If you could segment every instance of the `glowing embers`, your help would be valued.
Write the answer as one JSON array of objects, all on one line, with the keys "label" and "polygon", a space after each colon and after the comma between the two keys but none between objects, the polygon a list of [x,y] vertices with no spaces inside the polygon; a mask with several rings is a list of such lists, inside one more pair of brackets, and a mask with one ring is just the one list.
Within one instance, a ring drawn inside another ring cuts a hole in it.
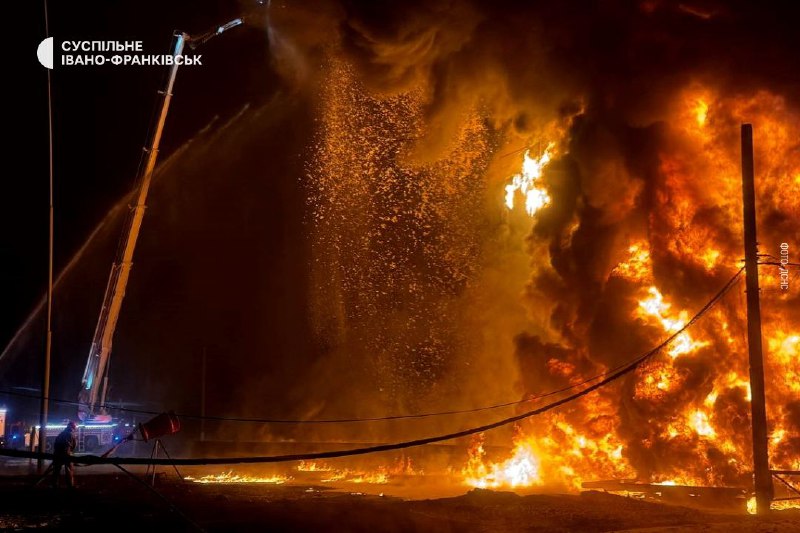
[{"label": "glowing embers", "polygon": [[243,474],[236,474],[232,471],[214,475],[207,475],[196,478],[191,476],[187,476],[183,479],[196,483],[205,484],[273,484],[278,485],[283,484],[292,479],[291,477],[279,475],[268,476],[264,477],[260,476],[254,476]]},{"label": "glowing embers", "polygon": [[[656,319],[667,333],[674,333],[684,328],[688,319],[688,312],[684,310],[676,314],[670,312],[671,304],[667,303],[659,290],[652,285],[647,291],[648,297],[640,301],[637,310],[638,316],[646,321]],[[668,354],[673,358],[692,352],[699,348],[709,345],[708,341],[694,341],[688,332],[684,331],[677,336],[670,344]]]},{"label": "glowing embers", "polygon": [[529,487],[543,484],[540,474],[540,462],[533,450],[531,441],[523,440],[516,444],[511,458],[499,463],[487,463],[485,450],[483,444],[483,438],[480,436],[474,440],[468,452],[468,461],[462,472],[465,484],[479,488],[518,487]]},{"label": "glowing embers", "polygon": [[521,195],[524,199],[525,211],[532,217],[542,208],[548,205],[551,199],[541,182],[544,168],[550,163],[555,143],[549,143],[543,153],[535,159],[529,156],[530,151],[525,151],[521,172],[513,176],[511,182],[505,188],[505,206],[510,210],[514,208],[516,196]]}]

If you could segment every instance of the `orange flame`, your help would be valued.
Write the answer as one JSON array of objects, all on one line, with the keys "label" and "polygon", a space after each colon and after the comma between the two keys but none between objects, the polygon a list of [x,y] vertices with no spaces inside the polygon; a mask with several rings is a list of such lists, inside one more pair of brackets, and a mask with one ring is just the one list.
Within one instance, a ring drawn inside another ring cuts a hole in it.
[{"label": "orange flame", "polygon": [[187,476],[183,479],[196,483],[205,484],[274,484],[278,485],[283,484],[292,479],[291,477],[279,475],[268,476],[264,477],[233,473],[233,470],[225,473],[206,475],[196,478],[192,476]]},{"label": "orange flame", "polygon": [[[646,482],[736,486],[750,485],[751,452],[748,438],[750,393],[743,296],[740,288],[738,297],[733,291],[700,322],[671,342],[664,355],[653,358],[632,377],[630,385],[592,394],[563,408],[559,414],[543,414],[532,424],[520,426],[510,458],[496,462],[487,461],[482,442],[472,446],[462,476],[467,484],[482,487],[512,487],[557,484],[578,487],[583,479],[635,477]],[[683,276],[704,281],[723,279],[735,272],[741,257],[741,196],[738,124],[754,121],[757,135],[756,150],[758,212],[776,221],[760,229],[760,252],[778,255],[778,245],[797,236],[800,231],[800,150],[800,117],[781,97],[762,91],[746,96],[722,97],[714,88],[692,85],[678,97],[670,125],[674,143],[660,154],[660,182],[653,193],[658,235],[631,239],[618,263],[610,266],[607,276],[630,287],[630,323],[635,332],[655,342],[682,329],[690,318],[686,297],[670,285]],[[796,314],[797,287],[782,291],[777,267],[760,267],[771,462],[778,468],[800,469],[800,439],[788,400],[800,396],[800,315]],[[506,206],[513,209],[516,196],[532,190],[531,217],[550,200],[539,178],[556,153],[547,151],[538,159],[525,158],[532,171],[524,171],[506,187]],[[559,383],[576,383],[587,377],[587,370],[569,360],[549,356],[541,368]],[[624,434],[620,432],[620,403],[632,402],[638,427],[629,420]],[[546,258],[536,266],[543,271],[555,273]],[[531,249],[547,249],[532,236]],[[602,420],[606,433],[595,431],[597,420]],[[630,448],[637,449],[636,462]]]},{"label": "orange flame", "polygon": [[521,172],[513,176],[510,183],[505,187],[505,206],[510,210],[514,208],[516,195],[521,194],[525,200],[525,209],[529,216],[533,216],[542,208],[548,205],[552,199],[540,183],[544,169],[550,162],[553,156],[555,144],[550,142],[543,153],[537,158],[530,157],[528,149],[524,154]]}]

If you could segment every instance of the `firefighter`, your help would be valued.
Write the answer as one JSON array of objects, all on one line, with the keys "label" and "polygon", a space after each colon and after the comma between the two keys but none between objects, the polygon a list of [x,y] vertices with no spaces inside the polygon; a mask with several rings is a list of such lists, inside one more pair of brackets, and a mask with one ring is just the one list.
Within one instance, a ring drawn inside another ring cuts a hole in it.
[{"label": "firefighter", "polygon": [[73,464],[70,460],[77,445],[77,426],[74,421],[70,421],[65,428],[56,438],[54,442],[53,451],[55,457],[53,463],[53,484],[54,488],[58,487],[61,470],[64,466],[67,488],[74,488]]}]

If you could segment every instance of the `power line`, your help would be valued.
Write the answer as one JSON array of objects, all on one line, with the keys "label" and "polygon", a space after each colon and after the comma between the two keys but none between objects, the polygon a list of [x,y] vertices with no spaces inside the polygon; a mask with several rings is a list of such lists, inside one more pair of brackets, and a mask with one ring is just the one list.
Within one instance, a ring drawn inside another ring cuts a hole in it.
[{"label": "power line", "polygon": [[[583,386],[595,380],[602,378],[634,361],[638,360],[640,356],[636,358],[604,372],[563,388],[513,401],[466,409],[421,413],[406,415],[391,415],[380,417],[346,418],[330,419],[285,419],[263,418],[229,417],[206,415],[197,415],[181,413],[175,413],[179,418],[189,420],[205,420],[229,422],[265,423],[282,424],[319,424],[352,423],[414,419],[472,413],[497,409],[529,403]],[[111,407],[112,410],[136,414],[157,415],[163,411],[155,411],[121,407]],[[35,395],[1,389],[0,394],[34,399],[39,397]],[[78,401],[50,398],[50,402],[66,405],[80,405]]]},{"label": "power line", "polygon": [[[518,400],[465,409],[440,411],[405,415],[391,415],[379,417],[319,419],[287,419],[265,418],[231,417],[175,413],[180,419],[244,423],[285,424],[331,424],[372,422],[417,419],[473,413],[492,410],[521,405],[579,388],[596,380],[601,379],[622,368],[639,360],[643,356],[639,356],[604,372],[565,387]],[[134,414],[155,415],[159,414],[163,411],[155,411],[121,407],[113,407],[112,410]],[[35,395],[6,390],[2,390],[1,393],[19,397],[32,398],[39,398]],[[64,405],[80,405],[77,401],[50,398],[51,402]],[[670,343],[677,335],[673,335],[663,342]],[[731,283],[741,274],[743,268],[731,279]]]},{"label": "power line", "polygon": [[[441,435],[401,442],[344,450],[271,456],[258,456],[223,458],[170,459],[150,458],[103,458],[92,455],[77,457],[73,462],[84,464],[144,465],[179,465],[183,466],[198,465],[253,464],[272,463],[324,459],[361,455],[410,448],[478,434],[520,421],[543,413],[575,400],[614,381],[638,368],[644,361],[659,352],[690,327],[718,302],[736,282],[745,268],[742,268],[726,283],[720,291],[689,320],[686,324],[657,346],[627,365],[597,383],[571,395],[533,410],[483,425],[459,431]],[[17,457],[53,459],[53,455],[16,450],[0,450],[0,455]]]}]

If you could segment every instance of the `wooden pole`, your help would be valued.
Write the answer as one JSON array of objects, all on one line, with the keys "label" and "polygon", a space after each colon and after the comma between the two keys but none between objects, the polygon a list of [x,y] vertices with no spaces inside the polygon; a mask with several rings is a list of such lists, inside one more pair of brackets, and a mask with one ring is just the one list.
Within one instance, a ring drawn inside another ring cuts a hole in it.
[{"label": "wooden pole", "polygon": [[754,482],[758,514],[763,514],[769,511],[773,493],[772,479],[769,467],[763,360],[758,272],[758,259],[756,226],[753,146],[753,132],[751,124],[743,124],[741,128],[743,208],[747,305],[747,324],[749,355],[749,366],[751,397],[751,415],[753,450]]}]

